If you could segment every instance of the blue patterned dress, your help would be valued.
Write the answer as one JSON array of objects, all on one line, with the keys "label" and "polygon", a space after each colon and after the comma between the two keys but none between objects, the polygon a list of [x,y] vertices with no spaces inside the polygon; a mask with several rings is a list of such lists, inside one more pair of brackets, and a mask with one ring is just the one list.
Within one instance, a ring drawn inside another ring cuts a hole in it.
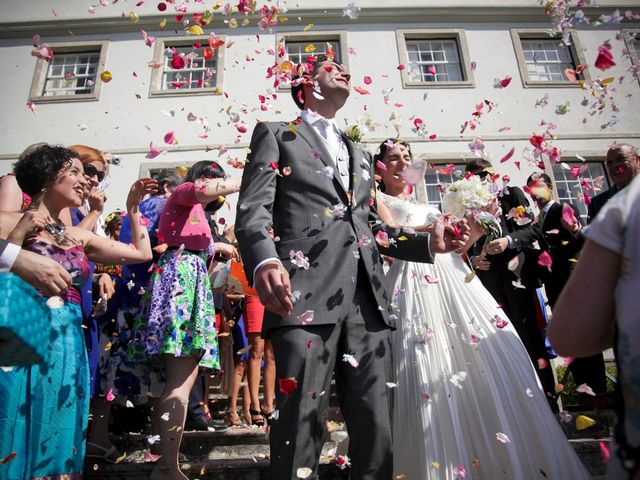
[{"label": "blue patterned dress", "polygon": [[62,298],[64,304],[51,310],[51,332],[47,358],[43,364],[26,367],[15,367],[9,370],[0,370],[0,458],[13,457],[9,462],[0,465],[0,478],[10,480],[43,479],[80,479],[83,467],[89,408],[89,370],[82,326],[81,296],[79,290],[89,276],[89,264],[82,245],[78,245],[65,249],[41,242],[36,242],[24,248],[56,260],[72,275],[73,286]]}]

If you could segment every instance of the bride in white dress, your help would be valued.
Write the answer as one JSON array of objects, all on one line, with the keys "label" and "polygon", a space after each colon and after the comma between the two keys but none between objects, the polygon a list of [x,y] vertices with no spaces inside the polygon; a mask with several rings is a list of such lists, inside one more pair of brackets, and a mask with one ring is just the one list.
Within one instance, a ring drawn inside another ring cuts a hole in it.
[{"label": "bride in white dress", "polygon": [[[459,254],[437,255],[434,265],[394,260],[387,275],[399,319],[393,338],[393,355],[396,378],[393,427],[395,476],[408,480],[446,479],[519,480],[539,479],[574,480],[590,478],[562,431],[550,409],[528,355],[514,328],[477,277],[468,282],[470,270]],[[435,208],[403,198],[404,181],[400,175],[411,163],[409,146],[397,143],[392,149],[382,145],[378,159],[386,166],[386,171],[380,171],[387,193],[379,196],[380,214],[383,220],[406,226],[418,226],[430,223],[440,212]]]}]

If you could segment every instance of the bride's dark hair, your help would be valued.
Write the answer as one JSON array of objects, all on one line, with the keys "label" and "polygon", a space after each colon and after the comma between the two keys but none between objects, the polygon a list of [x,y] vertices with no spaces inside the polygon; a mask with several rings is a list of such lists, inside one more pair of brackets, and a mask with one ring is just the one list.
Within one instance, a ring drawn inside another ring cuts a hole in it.
[{"label": "bride's dark hair", "polygon": [[[384,159],[388,150],[392,149],[397,145],[405,146],[411,158],[413,161],[413,157],[410,145],[407,141],[397,138],[388,138],[379,145],[377,153],[373,157],[374,163],[378,161],[384,163]],[[381,191],[384,192],[386,188],[382,179],[377,182]]]}]

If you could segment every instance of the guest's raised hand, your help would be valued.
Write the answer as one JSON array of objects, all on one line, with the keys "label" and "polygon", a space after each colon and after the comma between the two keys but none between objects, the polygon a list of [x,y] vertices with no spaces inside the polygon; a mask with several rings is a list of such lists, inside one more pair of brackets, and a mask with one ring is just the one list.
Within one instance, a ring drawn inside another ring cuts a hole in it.
[{"label": "guest's raised hand", "polygon": [[22,245],[25,239],[31,235],[35,235],[44,229],[47,223],[52,223],[53,221],[34,211],[28,211],[23,214],[21,218],[7,238],[8,241],[16,245]]},{"label": "guest's raised hand", "polygon": [[107,199],[106,193],[98,187],[92,187],[88,194],[87,199],[89,204],[90,210],[102,213]]},{"label": "guest's raised hand", "polygon": [[142,178],[135,181],[132,185],[129,192],[126,205],[127,205],[127,210],[131,210],[135,206],[139,205],[143,198],[148,194],[154,193],[158,191],[158,185],[156,180],[151,178]]}]

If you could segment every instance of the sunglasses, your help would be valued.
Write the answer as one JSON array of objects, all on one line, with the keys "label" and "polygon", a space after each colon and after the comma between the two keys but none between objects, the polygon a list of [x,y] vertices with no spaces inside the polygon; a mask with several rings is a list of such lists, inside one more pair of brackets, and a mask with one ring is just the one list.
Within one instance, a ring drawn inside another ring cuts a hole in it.
[{"label": "sunglasses", "polygon": [[106,171],[100,171],[94,166],[90,164],[84,167],[84,175],[89,178],[96,177],[99,182],[103,181],[106,175]]}]

